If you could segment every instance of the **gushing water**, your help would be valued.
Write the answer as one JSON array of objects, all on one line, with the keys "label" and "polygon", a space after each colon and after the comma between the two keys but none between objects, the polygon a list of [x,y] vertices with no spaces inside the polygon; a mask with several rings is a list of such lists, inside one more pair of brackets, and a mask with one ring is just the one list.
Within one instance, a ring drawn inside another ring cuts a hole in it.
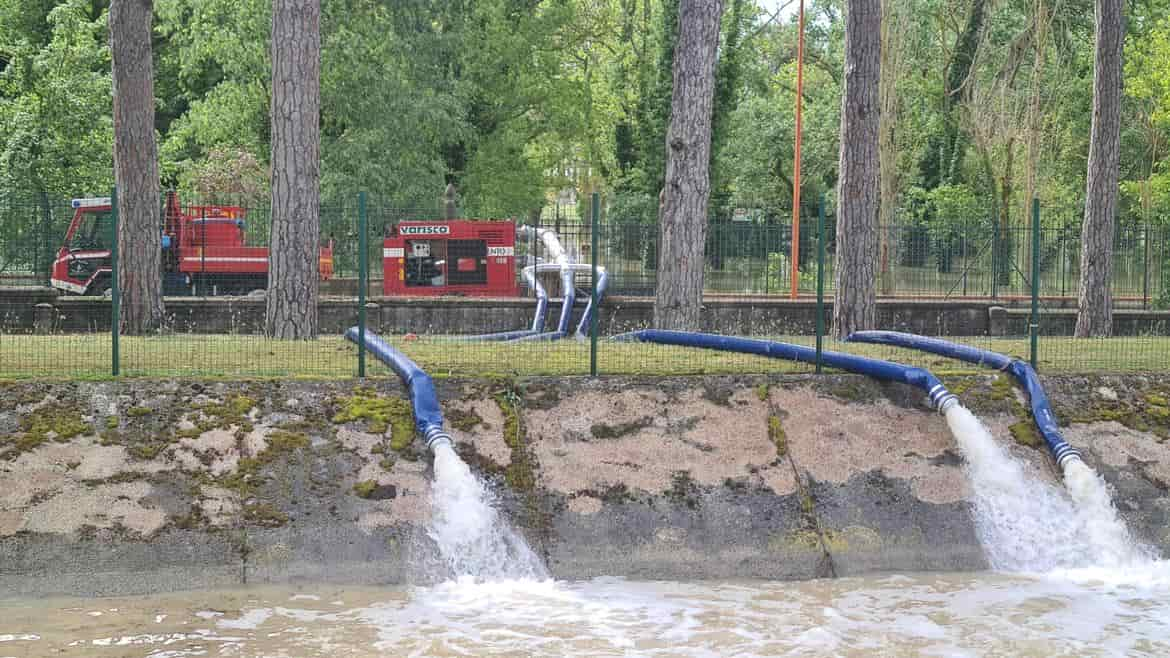
[{"label": "gushing water", "polygon": [[1079,459],[1071,459],[1064,463],[1064,483],[1075,504],[1076,509],[1089,541],[1097,550],[1095,566],[1109,568],[1135,566],[1149,563],[1154,559],[1149,550],[1135,542],[1114,506],[1107,486],[1101,477]]},{"label": "gushing water", "polygon": [[1066,478],[1072,499],[1057,487],[1030,474],[997,443],[978,419],[961,405],[955,405],[946,411],[946,419],[966,458],[966,472],[973,490],[976,527],[992,567],[1000,570],[1034,572],[1101,566],[1133,566],[1150,560],[1143,549],[1136,546],[1116,514],[1104,485],[1091,470],[1077,460],[1071,460],[1066,468]]},{"label": "gushing water", "polygon": [[435,445],[434,464],[435,475],[431,494],[432,516],[427,533],[437,544],[446,573],[442,575],[447,578],[471,578],[484,581],[508,579],[545,579],[550,576],[541,561],[519,534],[508,525],[495,508],[489,491],[447,443]]}]

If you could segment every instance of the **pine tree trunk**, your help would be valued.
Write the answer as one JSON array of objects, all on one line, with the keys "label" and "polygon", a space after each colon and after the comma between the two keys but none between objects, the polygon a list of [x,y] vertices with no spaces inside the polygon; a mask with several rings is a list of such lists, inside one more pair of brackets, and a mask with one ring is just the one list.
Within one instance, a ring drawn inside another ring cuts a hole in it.
[{"label": "pine tree trunk", "polygon": [[876,326],[875,264],[877,253],[877,225],[880,208],[879,189],[880,162],[879,155],[879,98],[881,0],[848,0],[846,11],[845,50],[845,72],[842,96],[837,214],[835,292],[833,307],[833,323],[835,336],[844,338],[854,331],[872,329]]},{"label": "pine tree trunk", "polygon": [[673,90],[670,122],[666,142],[667,158],[664,194],[660,216],[659,263],[654,314],[655,327],[666,329],[695,330],[700,329],[704,268],[704,255],[710,187],[709,164],[715,72],[722,7],[722,0],[681,0],[679,8],[679,38],[676,46],[673,67]]},{"label": "pine tree trunk", "polygon": [[1037,173],[1042,138],[1041,125],[1043,116],[1042,95],[1047,43],[1047,33],[1050,17],[1043,0],[1036,0],[1034,12],[1034,20],[1037,26],[1036,30],[1034,59],[1027,119],[1027,132],[1025,186],[1020,225],[1022,229],[1023,243],[1021,258],[1023,272],[1031,272],[1031,247],[1032,231],[1028,230],[1031,225],[1032,200],[1037,197]]},{"label": "pine tree trunk", "polygon": [[120,326],[124,334],[141,334],[160,328],[164,314],[161,273],[161,228],[158,157],[154,129],[154,102],[151,42],[152,0],[113,0],[109,12],[110,47],[112,60],[115,180],[118,192],[118,283],[121,294]]},{"label": "pine tree trunk", "polygon": [[903,17],[902,0],[883,0],[881,31],[880,118],[879,123],[880,145],[880,177],[879,256],[880,288],[883,295],[894,295],[896,283],[892,268],[895,259],[890,238],[893,233],[896,214],[898,183],[896,126],[898,102],[896,83],[901,71],[904,26],[906,22]]},{"label": "pine tree trunk", "polygon": [[1112,332],[1112,302],[1111,287],[1112,251],[1118,198],[1120,121],[1122,82],[1123,15],[1122,0],[1095,0],[1096,35],[1094,77],[1094,91],[1084,217],[1082,232],[1080,291],[1075,336],[1080,337],[1110,336]]},{"label": "pine tree trunk", "polygon": [[269,260],[269,282],[266,303],[266,329],[269,336],[281,339],[314,339],[318,332],[317,301],[318,296],[319,210],[320,0],[273,0],[271,40],[272,48],[271,146],[272,172],[271,198],[272,224]]}]

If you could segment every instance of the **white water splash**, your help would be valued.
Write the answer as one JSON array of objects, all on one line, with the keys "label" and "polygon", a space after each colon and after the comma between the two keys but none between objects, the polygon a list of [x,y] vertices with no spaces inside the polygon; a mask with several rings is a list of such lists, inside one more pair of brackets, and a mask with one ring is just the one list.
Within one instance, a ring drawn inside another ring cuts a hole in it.
[{"label": "white water splash", "polygon": [[427,530],[428,534],[437,544],[446,572],[444,578],[470,577],[483,581],[507,579],[547,579],[549,575],[546,568],[524,539],[510,527],[495,508],[489,491],[447,443],[435,445],[434,464],[435,476],[431,493],[432,517]]},{"label": "white water splash", "polygon": [[1120,568],[1147,565],[1154,561],[1149,549],[1135,542],[1113,504],[1107,485],[1101,477],[1079,459],[1070,459],[1063,465],[1065,485],[1075,504],[1077,514],[1092,546],[1097,550],[1095,566],[1103,568]]},{"label": "white water splash", "polygon": [[1136,561],[1145,559],[1114,512],[1107,492],[1091,471],[1074,469],[1074,479],[1069,483],[1077,504],[1056,486],[1030,474],[997,443],[978,419],[960,404],[946,411],[946,419],[966,458],[965,470],[972,485],[976,527],[992,568],[1000,570],[1035,573],[1102,566],[1136,565]]}]

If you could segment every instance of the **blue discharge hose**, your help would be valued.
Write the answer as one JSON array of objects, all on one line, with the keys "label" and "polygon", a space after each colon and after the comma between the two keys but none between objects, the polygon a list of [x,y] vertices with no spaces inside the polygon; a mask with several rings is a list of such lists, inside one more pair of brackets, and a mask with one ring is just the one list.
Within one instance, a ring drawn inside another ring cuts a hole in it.
[{"label": "blue discharge hose", "polygon": [[[677,331],[646,329],[616,336],[613,340],[646,342],[745,353],[812,364],[816,364],[816,349],[785,343],[736,337]],[[957,397],[949,392],[937,378],[925,369],[825,350],[822,354],[822,362],[826,366],[872,377],[881,380],[905,383],[919,388],[928,394],[932,405],[942,414],[958,402]]]},{"label": "blue discharge hose", "polygon": [[990,351],[938,339],[898,332],[882,331],[861,331],[852,334],[845,340],[855,342],[888,345],[913,349],[992,368],[1010,373],[1027,394],[1034,420],[1041,435],[1058,465],[1063,468],[1066,462],[1073,459],[1080,460],[1081,456],[1077,450],[1068,444],[1061,434],[1047,397],[1035,371],[1027,362]]},{"label": "blue discharge hose", "polygon": [[[432,379],[416,364],[407,356],[387,343],[372,332],[366,331],[364,342],[367,350],[384,363],[399,376],[409,392],[417,431],[423,438],[428,449],[432,451],[440,444],[452,445],[452,439],[443,428],[443,417]],[[359,327],[352,327],[345,332],[345,338],[355,343],[360,342]]]}]

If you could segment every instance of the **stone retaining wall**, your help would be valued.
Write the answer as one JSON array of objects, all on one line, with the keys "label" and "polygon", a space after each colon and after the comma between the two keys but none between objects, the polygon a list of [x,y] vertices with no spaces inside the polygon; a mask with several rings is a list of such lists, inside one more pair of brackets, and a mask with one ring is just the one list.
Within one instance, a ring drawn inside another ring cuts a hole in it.
[{"label": "stone retaining wall", "polygon": [[[461,455],[497,492],[501,506],[561,579],[608,575],[638,578],[805,578],[885,571],[976,570],[987,566],[974,528],[962,457],[946,426],[917,390],[851,376],[438,380],[444,410]],[[102,595],[300,580],[374,584],[426,580],[424,566],[435,550],[425,535],[431,465],[414,435],[408,405],[394,382],[131,381],[0,384],[0,597],[60,594]],[[1115,501],[1136,537],[1170,554],[1170,408],[1170,378],[1046,378],[1068,437],[1116,490]],[[1039,445],[1011,383],[993,374],[946,381],[1036,476],[1055,481],[1055,466]]]}]

